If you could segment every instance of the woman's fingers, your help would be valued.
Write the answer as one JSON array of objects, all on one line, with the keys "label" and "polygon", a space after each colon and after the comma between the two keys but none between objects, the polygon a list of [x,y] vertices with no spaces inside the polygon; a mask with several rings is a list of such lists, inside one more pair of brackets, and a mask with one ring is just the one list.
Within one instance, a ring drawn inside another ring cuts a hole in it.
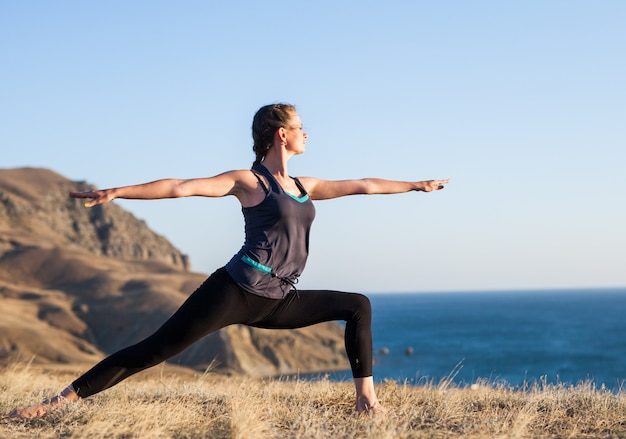
[{"label": "woman's fingers", "polygon": [[444,189],[446,183],[447,185],[450,181],[450,179],[446,179],[444,180],[439,180],[435,181],[436,185],[436,190],[439,190]]},{"label": "woman's fingers", "polygon": [[428,192],[438,190],[444,189],[445,185],[445,184],[449,183],[450,179],[446,179],[444,180],[431,180],[424,182],[426,183],[424,189],[424,191]]},{"label": "woman's fingers", "polygon": [[85,192],[70,192],[69,195],[72,198],[81,199],[89,198],[92,199],[83,203],[84,207],[91,207],[98,204],[102,203],[101,196],[102,194],[98,191],[87,191]]}]

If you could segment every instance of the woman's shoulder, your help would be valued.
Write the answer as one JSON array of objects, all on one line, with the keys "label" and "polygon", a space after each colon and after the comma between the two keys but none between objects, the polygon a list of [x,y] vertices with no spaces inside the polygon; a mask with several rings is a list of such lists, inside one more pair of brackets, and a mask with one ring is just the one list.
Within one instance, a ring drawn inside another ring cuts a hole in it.
[{"label": "woman's shoulder", "polygon": [[219,178],[230,179],[236,182],[243,182],[243,183],[252,181],[256,181],[255,175],[251,169],[237,169],[225,171],[212,178]]},{"label": "woman's shoulder", "polygon": [[270,185],[268,179],[264,176],[257,173],[250,169],[242,169],[238,170],[232,170],[225,173],[232,180],[234,189],[233,194],[238,197],[243,207],[249,207],[260,203],[264,198],[267,193],[267,187]]},{"label": "woman's shoulder", "polygon": [[317,178],[308,176],[300,176],[296,177],[301,184],[309,191],[315,187],[321,180]]}]

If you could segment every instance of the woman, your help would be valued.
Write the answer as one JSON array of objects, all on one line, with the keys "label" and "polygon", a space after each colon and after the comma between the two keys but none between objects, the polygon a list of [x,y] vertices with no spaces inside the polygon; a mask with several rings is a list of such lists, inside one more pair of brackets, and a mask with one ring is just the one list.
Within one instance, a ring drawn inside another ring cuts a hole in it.
[{"label": "woman", "polygon": [[296,290],[295,285],[308,257],[309,232],[315,213],[312,200],[322,200],[357,194],[385,194],[442,189],[449,180],[406,182],[372,179],[328,181],[310,177],[293,178],[288,175],[287,164],[290,157],[304,153],[307,136],[295,108],[287,103],[263,106],[254,117],[252,129],[256,159],[251,170],[234,170],[209,178],[183,180],[166,179],[144,184],[94,191],[69,193],[72,198],[88,199],[85,208],[119,199],[155,199],[194,196],[216,197],[235,196],[241,204],[245,222],[246,239],[243,247],[225,266],[213,273],[153,335],[106,358],[80,377],[58,395],[33,406],[15,409],[8,417],[15,419],[25,419],[44,416],[64,401],[72,401],[87,397],[113,386],[129,376],[166,360],[208,334],[230,324],[246,324],[255,327],[281,329],[296,328],[333,320],[346,320],[345,346],[351,367],[356,391],[355,409],[357,413],[379,413],[384,411],[376,396],[372,374],[371,308],[369,300],[362,294],[329,291]]}]

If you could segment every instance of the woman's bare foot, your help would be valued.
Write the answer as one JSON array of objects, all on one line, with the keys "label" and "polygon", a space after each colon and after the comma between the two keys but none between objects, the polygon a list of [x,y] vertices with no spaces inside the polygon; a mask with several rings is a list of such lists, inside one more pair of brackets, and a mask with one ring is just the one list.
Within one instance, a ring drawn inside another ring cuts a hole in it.
[{"label": "woman's bare foot", "polygon": [[381,415],[387,413],[383,406],[379,402],[375,392],[373,378],[371,375],[370,377],[360,378],[355,378],[354,380],[356,391],[356,403],[355,412],[358,414]]},{"label": "woman's bare foot", "polygon": [[22,421],[38,418],[42,418],[50,411],[51,407],[49,405],[43,404],[39,404],[30,406],[16,408],[10,412],[7,418],[8,420],[17,422]]},{"label": "woman's bare foot", "polygon": [[360,415],[386,415],[387,411],[378,400],[373,401],[375,402],[366,401],[364,397],[357,400],[355,412]]},{"label": "woman's bare foot", "polygon": [[16,422],[45,417],[47,414],[56,409],[65,402],[78,400],[79,398],[71,385],[61,392],[61,394],[45,400],[39,404],[23,407],[18,407],[11,411],[7,417],[8,420]]}]

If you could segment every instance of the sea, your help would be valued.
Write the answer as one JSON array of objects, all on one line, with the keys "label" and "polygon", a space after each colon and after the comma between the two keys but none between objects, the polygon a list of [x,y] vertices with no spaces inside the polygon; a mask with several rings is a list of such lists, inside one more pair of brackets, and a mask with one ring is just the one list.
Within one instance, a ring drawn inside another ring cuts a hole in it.
[{"label": "sea", "polygon": [[[616,289],[553,290],[447,293],[391,293],[369,294],[373,311],[374,378],[378,382],[393,380],[411,385],[453,383],[459,386],[478,384],[503,385],[520,388],[536,385],[577,385],[583,383],[602,389],[619,392],[626,391],[626,288]],[[348,371],[327,375],[332,380],[351,380]]]}]

